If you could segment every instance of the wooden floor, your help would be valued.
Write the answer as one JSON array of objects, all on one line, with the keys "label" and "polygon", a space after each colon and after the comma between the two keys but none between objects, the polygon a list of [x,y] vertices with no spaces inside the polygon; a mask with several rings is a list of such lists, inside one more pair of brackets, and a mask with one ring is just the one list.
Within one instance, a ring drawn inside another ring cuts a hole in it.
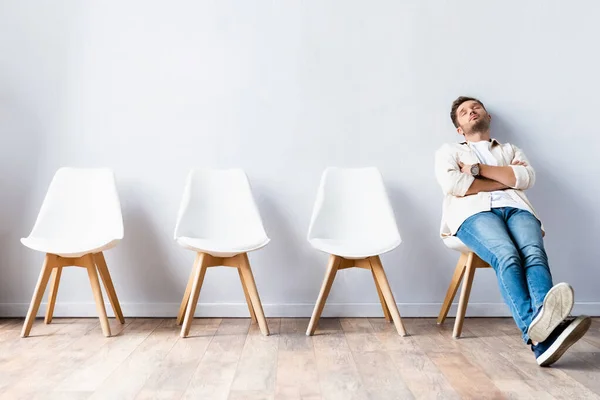
[{"label": "wooden floor", "polygon": [[49,326],[37,319],[30,338],[19,338],[23,319],[0,319],[0,399],[89,399],[307,399],[475,399],[600,399],[600,319],[595,319],[587,335],[579,342],[552,368],[538,368],[530,349],[523,344],[512,319],[466,319],[462,339],[451,339],[453,319],[438,327],[433,319],[403,319],[410,336],[402,338],[396,334],[391,324],[382,319],[322,319],[315,337],[304,336],[309,319],[272,318],[268,320],[272,335],[265,338],[249,319],[195,319],[189,339],[181,339],[174,319],[127,319],[124,327],[111,319],[112,338],[104,338],[97,319],[56,319]]}]

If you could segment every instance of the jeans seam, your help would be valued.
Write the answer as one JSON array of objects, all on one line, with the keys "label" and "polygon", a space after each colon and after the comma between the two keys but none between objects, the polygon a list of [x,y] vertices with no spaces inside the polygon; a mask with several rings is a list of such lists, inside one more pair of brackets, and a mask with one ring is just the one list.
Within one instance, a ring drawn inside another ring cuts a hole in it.
[{"label": "jeans seam", "polygon": [[506,285],[502,276],[502,274],[498,274],[498,276],[505,290],[505,292],[509,298],[513,307],[516,311],[516,313],[518,316],[522,324],[526,327],[528,327],[528,324],[526,324],[521,315],[518,309],[515,304],[513,299],[508,290],[506,290]]},{"label": "jeans seam", "polygon": [[[515,304],[514,300],[507,289],[507,287],[505,283],[501,273],[497,273],[497,275],[502,285],[507,296],[510,300],[512,307],[515,311],[516,314],[523,325],[527,327],[528,326],[523,319],[518,309]],[[482,243],[476,236],[469,233],[469,234],[475,241],[481,245],[482,245]],[[490,252],[495,259],[499,259],[491,252]]]},{"label": "jeans seam", "polygon": [[[533,302],[536,309],[534,311],[533,309],[534,307],[532,307],[532,310],[534,314],[537,310],[539,306],[543,304],[543,298],[541,303],[538,303],[538,299],[534,299],[533,296],[536,294],[532,294],[530,290],[530,296]],[[525,275],[528,285],[528,287],[531,288],[532,286],[529,276],[526,273]]]},{"label": "jeans seam", "polygon": [[[525,275],[529,289],[532,287],[530,276],[527,272],[527,268],[530,268],[534,266],[538,266],[543,267],[551,276],[549,269],[546,255],[546,263],[535,263],[528,266],[526,260],[527,258],[521,248],[519,251],[523,253],[523,266],[525,270]],[[536,309],[534,311],[532,306],[532,311],[535,313],[539,307],[543,305],[544,298],[540,299],[534,298],[536,295],[535,291],[529,291],[532,302]],[[539,249],[544,253],[546,252],[542,249]],[[539,303],[538,300],[542,300]]]}]

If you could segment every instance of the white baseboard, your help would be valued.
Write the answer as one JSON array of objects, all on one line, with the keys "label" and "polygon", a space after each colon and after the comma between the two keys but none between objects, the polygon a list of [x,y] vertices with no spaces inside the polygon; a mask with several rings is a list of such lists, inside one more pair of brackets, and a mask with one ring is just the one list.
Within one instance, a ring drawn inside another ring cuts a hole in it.
[{"label": "white baseboard", "polygon": [[[380,303],[328,303],[325,307],[322,317],[383,317]],[[120,303],[125,317],[155,317],[168,318],[177,316],[179,308],[179,303]],[[247,305],[243,303],[226,304],[222,303],[200,303],[197,307],[195,317],[249,317]],[[266,317],[310,317],[312,313],[314,304],[262,304]],[[54,317],[97,317],[95,303],[56,303]],[[506,317],[511,316],[507,307],[504,303],[469,303],[466,313],[467,317]],[[397,305],[402,317],[437,317],[442,303],[402,303]],[[29,304],[25,303],[0,303],[0,317],[22,317],[26,315]],[[593,316],[600,316],[600,302],[581,302],[574,305],[573,315],[583,314]],[[47,306],[43,302],[37,316],[43,316]],[[448,316],[454,316],[456,311],[456,304],[453,304]],[[110,304],[105,304],[109,316],[113,316]]]}]

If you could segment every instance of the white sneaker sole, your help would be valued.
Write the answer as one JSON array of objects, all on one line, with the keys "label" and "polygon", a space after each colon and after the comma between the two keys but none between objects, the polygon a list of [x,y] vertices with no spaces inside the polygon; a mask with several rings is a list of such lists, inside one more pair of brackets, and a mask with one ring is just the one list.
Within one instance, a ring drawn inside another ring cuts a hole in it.
[{"label": "white sneaker sole", "polygon": [[587,316],[579,316],[563,331],[550,348],[539,357],[537,359],[538,366],[547,367],[554,363],[575,343],[584,336],[591,324],[591,318]]},{"label": "white sneaker sole", "polygon": [[562,282],[552,287],[544,298],[543,306],[540,312],[531,323],[528,329],[528,335],[531,340],[537,342],[543,342],[552,332],[571,312],[574,302],[574,293],[573,289],[569,284]]}]

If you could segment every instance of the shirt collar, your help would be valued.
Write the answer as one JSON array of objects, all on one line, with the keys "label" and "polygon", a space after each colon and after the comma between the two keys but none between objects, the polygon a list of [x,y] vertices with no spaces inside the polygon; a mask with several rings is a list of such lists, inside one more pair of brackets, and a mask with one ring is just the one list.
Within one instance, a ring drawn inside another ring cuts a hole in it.
[{"label": "shirt collar", "polygon": [[[493,138],[490,139],[491,144],[492,148],[494,145],[500,145],[500,143],[497,139]],[[459,143],[463,145],[468,145],[468,142],[466,141]]]}]

